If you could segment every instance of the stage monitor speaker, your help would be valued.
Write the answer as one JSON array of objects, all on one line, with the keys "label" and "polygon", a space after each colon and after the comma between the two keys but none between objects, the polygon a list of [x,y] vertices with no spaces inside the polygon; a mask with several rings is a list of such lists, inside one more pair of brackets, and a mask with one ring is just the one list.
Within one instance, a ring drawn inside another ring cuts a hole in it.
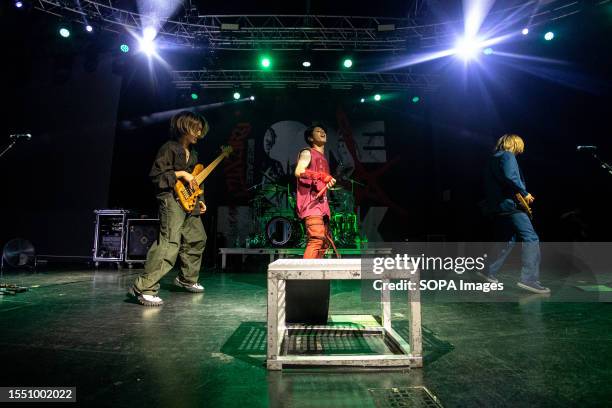
[{"label": "stage monitor speaker", "polygon": [[158,238],[159,232],[159,219],[127,219],[127,234],[125,254],[125,261],[128,263],[144,263],[149,249]]}]

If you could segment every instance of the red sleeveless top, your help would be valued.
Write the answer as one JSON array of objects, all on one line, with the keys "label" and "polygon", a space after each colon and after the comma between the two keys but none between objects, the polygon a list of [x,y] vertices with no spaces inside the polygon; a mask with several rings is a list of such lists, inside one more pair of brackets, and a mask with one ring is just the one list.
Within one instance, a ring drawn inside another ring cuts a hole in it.
[{"label": "red sleeveless top", "polygon": [[[300,177],[297,180],[297,196],[296,198],[297,214],[300,219],[310,216],[330,216],[330,211],[327,199],[327,194],[323,194],[320,198],[316,199],[316,195],[325,185],[324,181]],[[307,168],[313,171],[322,172],[330,174],[328,162],[323,154],[312,148],[308,148],[311,154],[311,161]]]}]

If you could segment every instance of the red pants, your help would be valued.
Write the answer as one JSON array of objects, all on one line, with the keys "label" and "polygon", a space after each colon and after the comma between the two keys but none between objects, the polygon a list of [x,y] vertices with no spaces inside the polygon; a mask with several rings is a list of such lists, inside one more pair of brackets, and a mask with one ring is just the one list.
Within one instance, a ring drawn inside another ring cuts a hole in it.
[{"label": "red pants", "polygon": [[327,249],[330,246],[328,224],[324,222],[323,216],[309,216],[304,219],[308,240],[303,257],[304,259],[323,258]]}]

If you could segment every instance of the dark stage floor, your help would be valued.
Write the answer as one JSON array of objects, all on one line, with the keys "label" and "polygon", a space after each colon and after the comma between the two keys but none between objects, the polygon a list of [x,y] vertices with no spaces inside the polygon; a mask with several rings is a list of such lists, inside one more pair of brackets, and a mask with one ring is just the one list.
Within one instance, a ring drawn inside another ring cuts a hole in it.
[{"label": "dark stage floor", "polygon": [[[606,406],[612,396],[612,305],[608,303],[558,303],[528,295],[516,303],[423,303],[425,368],[416,370],[351,372],[301,369],[270,373],[264,368],[265,352],[266,283],[264,274],[204,273],[201,279],[206,288],[205,294],[196,295],[175,290],[171,285],[172,273],[163,282],[161,294],[166,303],[162,308],[145,308],[128,301],[125,293],[137,270],[82,270],[4,275],[4,281],[32,287],[28,293],[0,297],[0,359],[3,386],[77,386],[77,400],[83,405],[162,407],[208,406],[363,407],[384,406],[385,398],[418,393],[419,388],[401,388],[426,386],[445,407],[464,406]],[[358,282],[334,282],[331,304],[334,313],[379,313],[376,304],[361,304]],[[407,307],[393,304],[399,329],[406,325]],[[511,274],[505,274],[504,281],[514,283]]]}]

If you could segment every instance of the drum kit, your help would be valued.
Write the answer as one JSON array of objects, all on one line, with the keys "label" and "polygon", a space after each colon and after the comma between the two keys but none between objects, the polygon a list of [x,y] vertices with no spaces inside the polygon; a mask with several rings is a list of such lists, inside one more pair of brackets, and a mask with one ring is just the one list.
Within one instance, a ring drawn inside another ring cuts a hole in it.
[{"label": "drum kit", "polygon": [[[251,248],[274,247],[296,248],[306,246],[306,235],[303,224],[296,215],[296,205],[295,192],[290,188],[290,184],[260,183],[248,189],[255,191],[254,197],[250,202],[252,210],[252,219],[247,243]],[[331,213],[330,224],[330,231],[337,247],[342,248],[357,248],[360,238],[359,220],[355,211],[354,184],[362,184],[350,179],[346,180],[351,183],[350,191],[339,184],[329,189],[328,196]]]}]

